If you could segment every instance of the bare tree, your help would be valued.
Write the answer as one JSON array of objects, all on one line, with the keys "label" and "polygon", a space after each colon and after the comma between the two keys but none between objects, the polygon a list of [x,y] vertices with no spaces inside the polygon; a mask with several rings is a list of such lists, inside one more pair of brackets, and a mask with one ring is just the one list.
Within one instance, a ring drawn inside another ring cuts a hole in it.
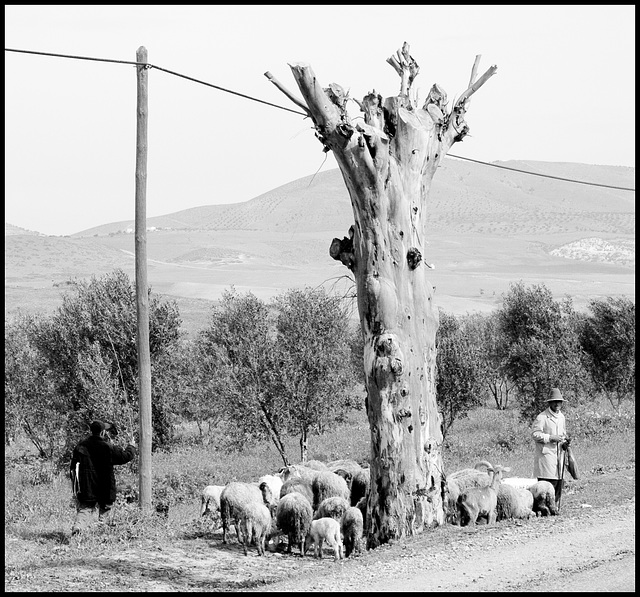
[{"label": "bare tree", "polygon": [[352,271],[356,282],[357,300],[363,337],[367,410],[371,432],[371,488],[369,497],[366,534],[369,549],[443,522],[442,488],[441,421],[436,402],[436,353],[435,340],[439,315],[433,303],[434,289],[427,279],[425,255],[428,193],[437,167],[451,146],[464,138],[469,129],[464,119],[469,99],[497,70],[495,65],[477,79],[478,55],[474,63],[469,86],[449,110],[446,92],[434,83],[421,109],[410,96],[411,86],[420,69],[406,44],[387,60],[401,77],[400,95],[384,99],[373,90],[357,103],[365,118],[351,119],[347,112],[348,94],[336,83],[323,88],[309,65],[302,63],[289,64],[304,101],[285,89],[269,72],[264,74],[311,118],[325,152],[333,150],[350,196],[355,222],[344,239],[333,239],[329,253]]}]

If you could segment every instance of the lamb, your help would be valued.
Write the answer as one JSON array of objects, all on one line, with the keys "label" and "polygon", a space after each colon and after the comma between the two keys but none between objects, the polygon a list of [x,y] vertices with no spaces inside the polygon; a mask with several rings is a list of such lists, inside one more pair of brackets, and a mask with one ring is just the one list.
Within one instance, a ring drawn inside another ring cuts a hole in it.
[{"label": "lamb", "polygon": [[342,519],[343,515],[350,505],[346,499],[340,496],[332,496],[322,501],[315,513],[313,519],[316,520],[320,518],[327,517],[333,518],[339,521]]},{"label": "lamb", "polygon": [[241,530],[243,538],[243,546],[244,556],[248,555],[248,543],[253,540],[257,547],[258,556],[265,554],[265,543],[267,536],[270,532],[272,524],[272,515],[268,508],[265,504],[259,504],[255,502],[248,502],[241,511],[239,526]]},{"label": "lamb", "polygon": [[299,493],[295,492],[291,492],[281,497],[276,510],[276,516],[277,532],[288,535],[288,553],[292,553],[292,545],[299,545],[301,556],[304,556],[305,550],[305,543],[306,537],[309,532],[311,525],[313,513],[309,500]]},{"label": "lamb", "polygon": [[361,552],[361,542],[364,530],[364,519],[361,511],[358,507],[352,506],[345,511],[341,521],[341,530],[344,542],[345,556],[348,558],[354,551]]},{"label": "lamb", "polygon": [[503,479],[498,488],[496,509],[497,515],[497,521],[508,519],[528,519],[535,515],[533,511],[533,496],[530,491],[521,487],[515,487],[509,484],[505,484]]},{"label": "lamb", "polygon": [[312,521],[307,535],[305,541],[305,551],[309,549],[312,542],[314,545],[314,557],[318,558],[322,558],[322,548],[324,540],[334,551],[335,562],[344,558],[343,543],[342,545],[340,524],[337,520],[328,517],[324,517]]},{"label": "lamb", "polygon": [[348,501],[350,500],[350,490],[344,478],[330,471],[323,471],[318,473],[312,482],[313,500],[313,508],[315,512],[323,500],[329,497],[338,496],[342,497]]},{"label": "lamb", "polygon": [[487,524],[491,525],[496,522],[497,514],[497,494],[503,472],[507,472],[511,469],[498,466],[487,470],[492,475],[491,484],[487,487],[472,487],[463,492],[459,495],[457,503],[459,512],[458,515],[458,525],[460,526],[464,517],[468,520],[467,524],[471,525],[475,525],[479,516],[487,516]]},{"label": "lamb", "polygon": [[201,517],[210,514],[212,518],[211,530],[213,530],[220,517],[220,496],[225,486],[221,485],[208,485],[203,490],[201,496]]},{"label": "lamb", "polygon": [[220,499],[220,507],[223,531],[223,543],[227,544],[227,535],[230,523],[235,524],[238,541],[241,542],[240,529],[239,521],[242,517],[243,511],[248,504],[253,503],[263,505],[263,496],[261,491],[258,486],[252,483],[236,482],[231,482],[226,485],[221,494]]},{"label": "lamb", "polygon": [[538,515],[546,516],[553,515],[557,515],[557,509],[555,497],[555,490],[552,484],[547,481],[538,481],[529,488],[529,490],[533,497],[533,511]]},{"label": "lamb", "polygon": [[289,493],[296,492],[304,496],[312,505],[313,501],[313,493],[312,484],[310,480],[299,477],[292,477],[284,482],[280,491],[280,499]]}]

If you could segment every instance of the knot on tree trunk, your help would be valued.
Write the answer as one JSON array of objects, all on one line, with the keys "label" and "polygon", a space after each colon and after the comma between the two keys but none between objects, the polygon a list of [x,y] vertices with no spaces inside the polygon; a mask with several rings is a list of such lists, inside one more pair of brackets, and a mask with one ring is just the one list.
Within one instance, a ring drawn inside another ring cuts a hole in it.
[{"label": "knot on tree trunk", "polygon": [[394,379],[398,379],[403,374],[403,362],[404,358],[399,346],[397,339],[391,334],[383,334],[378,339],[376,343],[376,358],[375,363],[376,371],[376,375],[380,381],[390,373],[391,373]]},{"label": "knot on tree trunk", "polygon": [[415,270],[421,262],[422,258],[421,252],[415,247],[411,247],[407,253],[407,261],[410,269]]},{"label": "knot on tree trunk", "polygon": [[329,253],[332,258],[340,261],[352,271],[355,269],[355,259],[353,245],[354,228],[352,225],[349,230],[349,237],[343,237],[343,239],[334,238],[331,243]]}]

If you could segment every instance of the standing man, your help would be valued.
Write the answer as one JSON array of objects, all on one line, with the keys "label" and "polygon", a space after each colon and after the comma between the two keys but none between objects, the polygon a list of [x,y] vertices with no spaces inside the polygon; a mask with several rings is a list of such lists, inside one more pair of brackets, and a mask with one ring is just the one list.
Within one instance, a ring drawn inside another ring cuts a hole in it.
[{"label": "standing man", "polygon": [[75,447],[70,465],[70,470],[77,511],[76,517],[72,529],[72,535],[77,533],[93,521],[96,504],[99,508],[98,520],[105,523],[116,497],[116,485],[114,469],[114,465],[122,465],[132,460],[137,455],[133,438],[125,449],[112,444],[109,440],[108,431],[113,431],[115,436],[117,431],[114,425],[100,421],[95,421],[90,424],[91,436],[83,440]]},{"label": "standing man", "polygon": [[566,433],[565,418],[561,411],[564,400],[559,388],[552,388],[547,400],[548,408],[538,415],[533,425],[532,436],[535,442],[534,475],[539,481],[548,481],[554,486],[556,505],[559,505],[562,490],[563,478],[563,466],[564,450],[568,444]]}]

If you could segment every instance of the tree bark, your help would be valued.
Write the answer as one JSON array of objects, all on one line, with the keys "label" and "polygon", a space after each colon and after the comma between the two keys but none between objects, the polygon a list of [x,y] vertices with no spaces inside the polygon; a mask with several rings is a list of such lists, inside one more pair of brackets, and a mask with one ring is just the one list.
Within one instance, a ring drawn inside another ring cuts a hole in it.
[{"label": "tree bark", "polygon": [[[359,314],[364,341],[365,384],[367,392],[367,411],[371,433],[371,482],[365,531],[369,548],[422,531],[426,527],[444,523],[442,491],[441,419],[437,409],[435,372],[438,317],[424,259],[427,254],[427,200],[433,176],[442,158],[454,143],[463,139],[469,129],[463,119],[470,96],[497,70],[494,66],[476,81],[477,57],[468,88],[448,113],[446,93],[435,84],[421,109],[410,100],[410,89],[419,69],[406,44],[388,60],[401,78],[400,95],[383,100],[374,90],[357,103],[365,118],[352,121],[346,110],[347,96],[339,85],[321,86],[310,66],[299,62],[290,66],[325,151],[333,151],[350,196],[355,222],[344,239],[333,239],[329,255],[345,264],[355,276]],[[269,79],[292,98],[270,74]]]}]

